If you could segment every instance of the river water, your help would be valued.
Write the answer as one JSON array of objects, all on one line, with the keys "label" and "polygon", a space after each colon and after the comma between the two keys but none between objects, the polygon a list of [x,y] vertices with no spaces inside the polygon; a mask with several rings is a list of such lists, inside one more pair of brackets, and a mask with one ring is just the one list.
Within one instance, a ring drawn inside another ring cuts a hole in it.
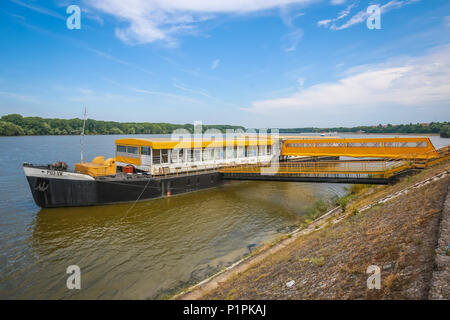
[{"label": "river water", "polygon": [[[301,221],[306,209],[318,199],[328,199],[345,194],[345,185],[284,182],[228,182],[216,188],[167,198],[140,202],[134,206],[127,204],[79,208],[41,209],[34,204],[22,167],[23,162],[45,164],[60,160],[65,161],[72,167],[80,159],[80,136],[30,136],[26,137],[0,137],[0,259],[0,299],[151,299],[160,298],[200,281],[243,257],[251,244],[262,245],[295,228]],[[121,136],[86,136],[85,159],[89,160],[98,155],[114,156],[114,140]],[[69,265],[78,265],[81,270],[81,290],[69,290],[66,286],[67,277],[66,270]],[[447,145],[449,140],[433,136],[432,140],[436,147]]]}]

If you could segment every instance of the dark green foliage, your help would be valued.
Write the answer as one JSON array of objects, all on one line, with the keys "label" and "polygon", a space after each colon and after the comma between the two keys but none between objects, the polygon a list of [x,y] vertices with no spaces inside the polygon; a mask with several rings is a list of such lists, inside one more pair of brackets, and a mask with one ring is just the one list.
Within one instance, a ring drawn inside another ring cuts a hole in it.
[{"label": "dark green foliage", "polygon": [[20,127],[12,123],[3,121],[0,121],[0,136],[11,136],[24,135],[24,130]]},{"label": "dark green foliage", "polygon": [[[0,135],[4,136],[11,135],[76,135],[80,134],[82,126],[82,120],[77,118],[73,119],[49,119],[38,117],[23,117],[18,114],[3,115],[0,119]],[[403,134],[416,133],[435,134],[440,133],[441,137],[450,138],[450,122],[432,122],[428,124],[385,125],[369,126],[326,128],[315,128],[311,127],[301,128],[279,129],[280,134],[292,133],[325,132],[382,133],[394,133]],[[194,125],[189,124],[151,123],[146,122],[140,123],[102,121],[87,119],[85,134],[169,134],[178,129],[184,129],[191,133],[194,131]],[[219,125],[203,125],[203,131],[210,129],[217,129],[224,133],[228,129],[245,131],[246,129],[241,126]]]},{"label": "dark green foliage", "polygon": [[443,125],[440,130],[440,136],[443,138],[450,138],[450,124],[445,124],[447,125]]},{"label": "dark green foliage", "polygon": [[387,133],[410,134],[436,134],[440,133],[441,137],[450,137],[450,122],[433,122],[429,123],[419,124],[421,123],[411,124],[390,125],[392,124],[384,125],[368,126],[346,127],[322,128],[304,127],[306,128],[291,128],[279,129],[279,134],[290,133],[331,132],[342,132],[365,133]]},{"label": "dark green foliage", "polygon": [[322,200],[317,200],[317,201],[313,203],[310,207],[307,208],[306,213],[305,215],[306,219],[313,220],[317,219],[319,217],[325,213],[326,213],[328,209],[329,209],[327,204]]},{"label": "dark green foliage", "polygon": [[[0,119],[0,136],[25,135],[78,135],[81,133],[83,121],[80,119],[49,119],[38,117],[23,117],[18,114],[3,115]],[[170,134],[177,129],[184,129],[191,133],[194,131],[194,126],[190,124],[148,123],[134,123],[106,121],[100,121],[87,119],[86,124],[85,133],[93,135],[100,134]],[[220,125],[203,125],[203,131],[210,129],[217,129],[225,133],[226,129],[238,130],[236,129],[245,130],[245,128],[240,126]]]}]

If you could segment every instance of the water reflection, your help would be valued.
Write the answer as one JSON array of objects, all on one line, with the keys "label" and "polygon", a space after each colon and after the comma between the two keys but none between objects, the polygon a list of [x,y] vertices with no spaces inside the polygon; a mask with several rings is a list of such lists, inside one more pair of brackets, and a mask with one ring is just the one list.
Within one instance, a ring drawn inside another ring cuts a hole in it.
[{"label": "water reflection", "polygon": [[[281,232],[288,232],[298,223],[305,208],[321,197],[331,197],[334,193],[343,194],[344,185],[323,185],[271,182],[228,182],[218,188],[160,199],[130,204],[76,208],[43,209],[37,214],[32,239],[32,248],[40,260],[38,269],[40,279],[26,295],[39,292],[39,297],[61,298],[156,298],[171,290],[192,284],[229,265],[248,252],[247,246],[253,243],[261,244],[274,238]],[[65,268],[72,264],[80,265],[82,275],[82,291],[70,291],[65,288]]]}]

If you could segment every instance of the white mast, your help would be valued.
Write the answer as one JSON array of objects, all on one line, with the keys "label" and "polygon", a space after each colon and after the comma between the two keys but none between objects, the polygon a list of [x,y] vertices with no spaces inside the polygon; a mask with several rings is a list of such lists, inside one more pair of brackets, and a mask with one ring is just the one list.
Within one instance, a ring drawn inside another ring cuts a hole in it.
[{"label": "white mast", "polygon": [[81,163],[83,163],[84,144],[84,133],[85,129],[86,113],[86,108],[84,108],[83,125],[83,126],[81,134]]}]

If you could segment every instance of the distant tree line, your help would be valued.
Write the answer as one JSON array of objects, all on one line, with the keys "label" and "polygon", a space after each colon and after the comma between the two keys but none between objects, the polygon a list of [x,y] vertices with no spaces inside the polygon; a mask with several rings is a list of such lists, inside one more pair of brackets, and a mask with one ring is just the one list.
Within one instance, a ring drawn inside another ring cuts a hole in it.
[{"label": "distant tree line", "polygon": [[392,125],[390,124],[384,125],[368,126],[346,127],[322,128],[307,127],[303,128],[297,128],[279,129],[279,133],[294,133],[327,132],[342,132],[365,133],[387,133],[410,134],[440,134],[440,136],[446,138],[450,137],[450,122],[433,122],[429,123],[425,123]]},{"label": "distant tree line", "polygon": [[[52,119],[37,117],[24,117],[18,114],[3,115],[0,119],[0,136],[37,135],[80,135],[82,128],[83,120],[78,118],[72,119]],[[371,133],[425,134],[440,134],[441,137],[450,138],[450,122],[430,122],[432,123],[391,125],[364,126],[350,127],[318,128],[312,127],[279,129],[280,134],[293,133],[336,132]],[[177,129],[186,129],[189,133],[194,133],[194,124],[186,124],[154,123],[143,122],[141,123],[127,122],[101,121],[90,119],[86,120],[85,134],[95,135],[106,134],[170,134]],[[217,129],[225,133],[227,129],[240,130],[246,131],[246,128],[241,126],[221,125],[203,125],[203,131],[210,129]]]},{"label": "distant tree line", "polygon": [[[50,119],[38,117],[23,117],[18,114],[3,115],[0,119],[0,136],[37,135],[80,135],[83,124],[83,120],[78,118],[72,119]],[[85,126],[85,134],[94,135],[121,134],[169,134],[178,129],[186,129],[189,133],[194,133],[194,124],[149,123],[145,122],[141,123],[102,121],[87,119]],[[217,129],[224,133],[228,129],[238,130],[237,129],[245,130],[243,126],[220,125],[203,125],[203,131],[210,129]]]}]

